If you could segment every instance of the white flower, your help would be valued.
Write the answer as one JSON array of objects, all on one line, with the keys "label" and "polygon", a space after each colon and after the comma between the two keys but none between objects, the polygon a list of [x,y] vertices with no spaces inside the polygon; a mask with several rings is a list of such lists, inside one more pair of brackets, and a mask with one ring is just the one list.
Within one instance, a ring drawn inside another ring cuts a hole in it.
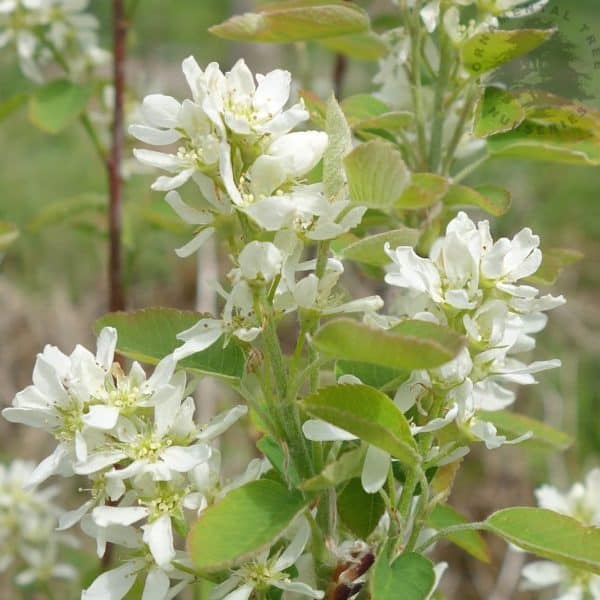
[{"label": "white flower", "polygon": [[250,342],[260,335],[262,328],[254,312],[254,306],[252,292],[246,280],[241,280],[234,285],[230,293],[220,290],[226,301],[221,319],[209,318],[200,319],[194,326],[178,334],[177,338],[185,342],[175,350],[174,357],[179,360],[208,348],[218,341],[223,335],[227,344],[232,335],[245,342]]},{"label": "white flower", "polygon": [[575,483],[567,492],[562,493],[551,485],[544,485],[537,489],[535,493],[539,506],[551,510],[573,517],[586,524],[600,526],[600,468],[590,470],[583,483]]},{"label": "white flower", "polygon": [[29,480],[34,469],[34,463],[19,460],[15,460],[7,465],[0,464],[0,545],[2,552],[0,559],[0,574],[16,562],[25,562],[15,578],[15,583],[21,586],[30,585],[35,582],[44,583],[51,579],[77,579],[77,571],[70,565],[59,562],[60,548],[64,546],[76,546],[76,540],[65,534],[56,532],[57,520],[61,512],[54,503],[54,499],[61,491],[53,486],[40,489],[33,487],[24,490],[25,483]]},{"label": "white flower", "polygon": [[[321,159],[328,143],[328,137],[326,133],[315,131],[291,132],[272,142],[268,147],[240,177],[237,183],[234,179],[233,168],[228,165],[226,170],[222,171],[223,183],[232,201],[239,207],[247,207],[271,199],[284,198],[293,186],[312,170]],[[248,213],[254,217],[253,212]]]},{"label": "white flower", "polygon": [[139,125],[131,125],[129,129],[130,134],[144,143],[157,146],[179,144],[176,154],[143,149],[134,150],[135,157],[144,164],[167,171],[173,175],[157,177],[151,189],[162,191],[174,190],[182,185],[195,175],[202,175],[203,171],[210,171],[219,161],[222,151],[222,142],[213,124],[200,105],[188,99],[181,103],[169,96],[154,94],[144,98],[141,111],[146,123]]},{"label": "white flower", "polygon": [[68,356],[53,346],[47,346],[37,358],[33,374],[33,384],[17,394],[13,400],[13,406],[2,410],[3,417],[11,422],[24,424],[49,431],[60,442],[53,454],[42,462],[32,474],[32,485],[41,482],[54,473],[70,474],[71,468],[70,461],[87,459],[89,435],[94,438],[94,430],[102,431],[114,427],[116,419],[107,418],[101,411],[94,410],[88,405],[95,395],[101,392],[112,363],[116,340],[116,330],[106,327],[99,336],[96,357],[80,345]]},{"label": "white flower", "polygon": [[302,103],[296,104],[287,110],[283,110],[289,99],[291,86],[291,77],[289,72],[281,70],[274,70],[265,75],[256,74],[257,85],[243,59],[239,59],[231,70],[224,74],[216,67],[208,79],[206,103],[210,103],[212,109],[207,111],[218,127],[224,125],[235,134],[246,136],[280,135],[289,131],[302,122],[307,120],[309,116]]},{"label": "white flower", "polygon": [[[527,590],[534,590],[557,586],[559,590],[559,594],[555,596],[555,600],[582,600],[587,597],[593,600],[600,600],[600,577],[591,573],[574,569],[548,561],[536,561],[526,565],[522,571],[523,579],[521,588]],[[600,526],[600,469],[596,468],[589,471],[583,483],[576,483],[567,491],[563,493],[549,485],[544,485],[537,489],[535,494],[540,507],[558,512],[572,517],[587,525]]]},{"label": "white flower", "polygon": [[240,275],[248,281],[270,283],[276,276],[280,274],[283,260],[282,254],[275,244],[267,242],[252,241],[245,246],[238,257],[239,269]]},{"label": "white flower", "polygon": [[271,587],[316,599],[324,598],[324,592],[314,589],[305,583],[292,580],[285,571],[299,560],[310,537],[310,529],[307,520],[302,516],[296,534],[288,546],[281,554],[269,557],[269,550],[263,551],[254,561],[247,564],[236,571],[226,580],[211,590],[210,596],[211,600],[248,600],[255,589],[265,590]]}]

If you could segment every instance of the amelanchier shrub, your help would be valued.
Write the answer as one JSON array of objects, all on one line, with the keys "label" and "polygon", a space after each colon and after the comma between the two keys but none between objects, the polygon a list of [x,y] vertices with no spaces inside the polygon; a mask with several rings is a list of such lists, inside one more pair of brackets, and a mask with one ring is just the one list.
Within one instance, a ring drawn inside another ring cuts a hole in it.
[{"label": "amelanchier shrub", "polygon": [[[568,436],[511,411],[518,386],[533,384],[537,373],[561,366],[557,359],[529,361],[536,334],[546,327],[548,311],[565,303],[563,298],[541,293],[537,286],[551,284],[574,254],[554,249],[542,255],[539,238],[528,227],[510,238],[493,239],[488,221],[475,222],[460,209],[473,207],[498,216],[508,209],[511,195],[494,185],[471,188],[461,182],[491,156],[514,156],[581,164],[599,164],[600,115],[576,103],[538,91],[508,91],[493,79],[496,68],[542,44],[553,32],[533,29],[499,29],[505,18],[521,17],[543,8],[544,2],[477,0],[397,1],[387,20],[392,29],[376,35],[365,12],[350,2],[297,0],[264,5],[262,11],[232,18],[212,30],[228,39],[279,42],[315,39],[338,52],[380,59],[376,93],[323,101],[308,92],[291,102],[292,78],[285,70],[255,76],[241,59],[225,74],[215,62],[202,69],[191,56],[181,66],[191,92],[183,101],[158,93],[146,97],[130,133],[140,141],[135,158],[161,172],[154,184],[193,235],[177,254],[195,254],[210,236],[219,236],[233,263],[225,281],[216,285],[223,304],[220,315],[207,315],[164,308],[110,314],[99,320],[96,355],[79,346],[68,356],[50,345],[37,357],[32,385],[16,395],[4,418],[48,431],[58,441],[55,449],[27,478],[30,489],[54,475],[87,477],[79,506],[59,516],[60,531],[78,524],[96,540],[99,557],[114,543],[113,564],[82,592],[82,598],[118,600],[130,592],[145,600],[169,598],[201,580],[211,583],[211,600],[325,598],[332,599],[423,600],[432,596],[447,565],[433,564],[427,555],[436,541],[446,537],[482,561],[489,553],[479,530],[491,532],[545,560],[524,567],[525,588],[561,585],[568,598],[600,598],[599,471],[564,496],[546,485],[537,492],[541,508],[508,508],[472,524],[447,504],[454,480],[471,447],[535,442],[559,450],[569,445]],[[248,412],[262,435],[257,445],[264,458],[253,460],[241,476],[227,482],[220,476],[220,452],[210,443]],[[199,376],[219,377],[240,399],[237,405],[205,424],[195,423],[192,394]],[[342,284],[348,267],[365,272],[378,294],[356,298]],[[15,40],[28,73],[39,47],[23,43],[22,20],[3,36]],[[4,2],[0,11],[18,22],[44,2]],[[157,366],[149,376],[136,361],[126,373],[114,359],[114,352]],[[62,566],[49,566],[47,574],[69,575]],[[281,327],[296,336],[282,347]],[[18,576],[32,580],[35,567]]]}]

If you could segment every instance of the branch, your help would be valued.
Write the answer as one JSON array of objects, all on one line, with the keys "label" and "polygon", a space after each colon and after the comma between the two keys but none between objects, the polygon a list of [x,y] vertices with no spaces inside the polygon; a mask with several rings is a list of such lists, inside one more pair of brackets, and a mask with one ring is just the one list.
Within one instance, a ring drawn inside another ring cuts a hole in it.
[{"label": "branch", "polygon": [[123,289],[121,236],[122,216],[122,185],[121,168],[124,137],[124,106],[126,41],[128,26],[124,11],[124,0],[113,0],[113,58],[114,106],[111,149],[107,162],[107,166],[109,185],[109,307],[111,311],[123,310],[125,306],[125,298]]}]

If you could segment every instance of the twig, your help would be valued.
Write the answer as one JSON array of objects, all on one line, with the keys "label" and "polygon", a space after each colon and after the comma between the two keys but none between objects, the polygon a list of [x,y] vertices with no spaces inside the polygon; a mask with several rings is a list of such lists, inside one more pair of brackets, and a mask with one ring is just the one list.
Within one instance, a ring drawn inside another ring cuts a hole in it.
[{"label": "twig", "polygon": [[121,167],[124,136],[124,106],[126,41],[128,26],[124,11],[124,0],[113,0],[113,63],[114,95],[114,107],[112,131],[112,144],[107,163],[109,186],[109,307],[111,311],[123,310],[125,306],[125,300],[122,277],[122,256],[121,237],[122,215],[122,184]]}]

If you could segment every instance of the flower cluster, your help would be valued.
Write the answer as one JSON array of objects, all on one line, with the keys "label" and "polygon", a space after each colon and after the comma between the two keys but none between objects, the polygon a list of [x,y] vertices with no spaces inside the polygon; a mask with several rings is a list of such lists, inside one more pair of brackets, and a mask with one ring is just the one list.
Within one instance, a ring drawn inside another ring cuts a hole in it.
[{"label": "flower cluster", "polygon": [[385,248],[391,260],[385,279],[388,284],[400,290],[394,306],[399,317],[428,321],[447,326],[466,337],[467,347],[451,362],[436,369],[414,371],[409,378],[397,391],[395,401],[405,412],[416,406],[419,413],[431,398],[443,396],[446,404],[442,415],[431,415],[435,418],[443,417],[436,427],[455,421],[462,429],[492,448],[522,440],[507,441],[492,424],[476,417],[479,410],[494,411],[505,409],[515,401],[515,392],[507,384],[535,384],[534,373],[560,366],[558,359],[525,364],[518,356],[536,347],[533,335],[542,330],[548,321],[545,312],[566,302],[562,296],[540,296],[537,289],[520,281],[536,273],[542,259],[538,237],[526,227],[511,240],[503,237],[493,242],[487,220],[476,224],[462,211],[447,226],[446,235],[433,245],[430,258],[421,258],[411,247]]},{"label": "flower cluster", "polygon": [[[555,597],[556,600],[580,600],[587,597],[593,600],[600,600],[600,576],[588,572],[576,570],[548,561],[537,561],[527,564],[522,571],[523,578],[522,589],[529,590],[535,590],[558,586],[561,594]],[[593,469],[587,475],[584,483],[575,483],[568,492],[563,493],[549,485],[544,485],[536,491],[537,502],[540,507],[573,517],[585,525],[600,526],[600,469]]]},{"label": "flower cluster", "polygon": [[[130,133],[144,143],[155,146],[176,146],[176,151],[136,150],[134,155],[144,164],[166,171],[171,175],[157,177],[152,189],[169,192],[166,199],[184,222],[200,227],[196,237],[177,252],[181,257],[194,253],[213,232],[215,218],[237,211],[261,229],[274,232],[283,229],[294,231],[301,238],[323,240],[335,237],[357,225],[364,214],[364,208],[350,208],[347,200],[332,202],[325,196],[321,182],[309,182],[311,172],[321,159],[328,144],[328,135],[318,131],[291,131],[309,117],[302,101],[286,108],[291,94],[291,77],[288,71],[277,70],[254,77],[242,59],[229,72],[223,73],[215,62],[202,71],[192,56],[183,61],[182,68],[193,97],[180,102],[171,97],[158,94],[147,96],[140,107],[145,123],[130,126]],[[175,190],[190,180],[196,183],[204,199],[201,209],[186,204]]]},{"label": "flower cluster", "polygon": [[54,485],[41,489],[34,487],[27,489],[22,488],[34,469],[34,464],[27,461],[15,460],[7,465],[0,465],[0,545],[2,552],[0,559],[0,573],[12,568],[18,571],[14,581],[21,586],[27,586],[35,583],[43,585],[52,579],[73,580],[78,578],[77,572],[72,565],[59,562],[60,546],[76,546],[76,541],[67,534],[56,532],[60,510],[54,503],[54,499],[60,490]]},{"label": "flower cluster", "polygon": [[29,78],[37,82],[43,81],[43,68],[60,57],[61,67],[68,69],[70,75],[78,77],[106,61],[108,54],[99,47],[97,31],[98,21],[92,14],[85,12],[90,0],[1,0],[0,5],[0,47],[10,44],[16,48],[22,72]]},{"label": "flower cluster", "polygon": [[[100,332],[96,355],[78,345],[69,356],[49,345],[38,355],[33,374],[33,384],[15,396],[12,407],[4,409],[3,416],[10,421],[44,429],[53,435],[58,443],[57,448],[28,475],[27,486],[35,486],[52,475],[85,475],[90,481],[82,506],[60,516],[59,529],[64,530],[81,521],[82,530],[96,539],[98,554],[102,557],[109,542],[129,548],[130,558],[126,563],[99,577],[84,594],[84,598],[105,598],[109,588],[112,598],[122,598],[134,584],[137,574],[147,573],[146,587],[165,591],[155,597],[166,597],[171,578],[176,581],[174,591],[190,583],[189,575],[174,565],[187,562],[185,553],[175,549],[175,533],[185,534],[188,516],[194,516],[223,493],[219,481],[220,455],[208,444],[247,412],[246,406],[238,406],[216,417],[206,426],[198,426],[193,422],[194,400],[188,396],[185,372],[175,370],[176,363],[171,355],[163,359],[149,378],[136,362],[127,375],[113,359],[117,338],[115,329],[105,328]],[[261,465],[252,463],[238,484],[261,475]]]}]

